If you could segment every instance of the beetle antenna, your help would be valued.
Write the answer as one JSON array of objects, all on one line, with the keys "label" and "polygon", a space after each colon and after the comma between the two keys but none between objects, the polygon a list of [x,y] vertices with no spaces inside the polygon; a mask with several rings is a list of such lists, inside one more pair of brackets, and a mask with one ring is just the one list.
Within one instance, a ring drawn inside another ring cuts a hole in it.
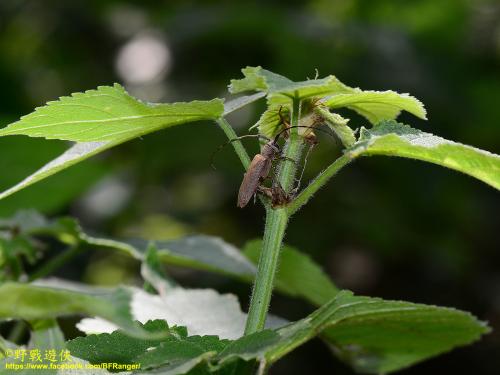
[{"label": "beetle antenna", "polygon": [[308,157],[310,154],[313,148],[315,147],[316,143],[311,143],[305,155],[304,160],[303,167],[300,176],[298,180],[297,186],[294,188],[294,192],[296,192],[299,190],[306,166],[307,165]]},{"label": "beetle antenna", "polygon": [[333,134],[330,132],[320,128],[313,126],[297,125],[295,126],[291,126],[281,130],[281,131],[278,132],[274,139],[273,143],[277,143],[278,140],[280,135],[288,130],[292,128],[307,128],[311,129],[318,130],[326,134],[327,134],[333,138],[335,138]]},{"label": "beetle antenna", "polygon": [[224,143],[217,148],[212,154],[210,160],[210,164],[213,169],[216,170],[214,163],[215,156],[225,147],[233,142],[238,141],[244,138],[250,138],[250,137],[254,138],[256,137],[265,139],[266,141],[270,141],[270,138],[260,134],[248,134],[246,135],[240,136],[232,139]]}]

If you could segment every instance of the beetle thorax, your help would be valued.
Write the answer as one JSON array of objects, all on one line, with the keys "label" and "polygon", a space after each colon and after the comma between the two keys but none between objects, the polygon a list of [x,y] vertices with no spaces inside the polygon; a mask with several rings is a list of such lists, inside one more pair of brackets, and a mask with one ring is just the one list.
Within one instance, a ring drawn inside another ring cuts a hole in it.
[{"label": "beetle thorax", "polygon": [[271,141],[263,145],[261,152],[261,155],[266,158],[271,159],[276,155],[280,153],[280,149],[272,142]]}]

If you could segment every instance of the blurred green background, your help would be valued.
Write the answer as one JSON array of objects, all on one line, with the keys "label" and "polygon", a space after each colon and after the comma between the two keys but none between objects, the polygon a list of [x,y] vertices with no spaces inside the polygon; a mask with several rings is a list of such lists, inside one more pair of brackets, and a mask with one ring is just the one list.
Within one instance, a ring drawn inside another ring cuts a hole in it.
[{"label": "blurred green background", "polygon": [[[148,101],[165,102],[226,96],[226,86],[246,65],[259,65],[298,81],[314,76],[316,67],[321,77],[332,73],[348,85],[377,90],[391,89],[410,93],[423,101],[429,113],[427,122],[403,114],[400,120],[450,139],[500,154],[500,1],[463,0],[369,1],[356,0],[266,1],[105,1],[101,0],[43,1],[1,0],[0,7],[0,125],[6,125],[40,105],[66,94],[116,82],[124,84],[131,94]],[[481,342],[402,372],[406,374],[434,374],[453,373],[498,374],[500,345],[500,194],[486,185],[458,173],[416,161],[376,157],[358,160],[318,193],[313,201],[295,216],[287,232],[287,242],[310,254],[340,286],[364,294],[467,309],[497,329]],[[217,156],[217,171],[210,169],[210,155],[226,139],[213,123],[194,123],[156,133],[118,147],[0,202],[0,216],[8,216],[21,208],[36,208],[51,216],[74,214],[89,231],[116,237],[172,238],[195,232],[217,235],[238,246],[263,233],[263,210],[256,204],[242,210],[236,209],[236,194],[243,173],[238,159],[229,148]],[[67,143],[20,137],[0,138],[0,189],[11,186],[68,147]],[[138,265],[115,254],[83,254],[57,275],[96,284],[138,283]],[[347,374],[351,371],[330,356],[327,348],[317,340],[302,347],[272,369],[271,374]],[[247,306],[250,287],[220,277],[178,269],[169,270],[187,286],[210,286],[237,293],[243,305]],[[311,156],[305,178],[310,179],[339,153],[339,145],[326,138]],[[292,320],[302,317],[313,308],[300,301],[274,295],[272,312]],[[241,134],[256,121],[263,102],[232,115],[230,120]],[[353,126],[367,125],[361,118],[353,116]]]}]

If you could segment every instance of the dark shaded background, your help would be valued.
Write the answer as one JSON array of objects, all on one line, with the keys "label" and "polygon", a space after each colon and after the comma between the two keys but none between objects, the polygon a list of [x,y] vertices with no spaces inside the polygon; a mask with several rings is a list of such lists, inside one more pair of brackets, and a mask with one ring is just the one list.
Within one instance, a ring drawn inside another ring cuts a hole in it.
[{"label": "dark shaded background", "polygon": [[[259,65],[299,81],[314,76],[316,67],[321,76],[334,74],[348,85],[370,89],[392,89],[413,94],[427,105],[429,122],[403,115],[402,119],[413,126],[497,153],[500,149],[500,2],[474,0],[365,1],[360,0],[264,1],[242,2],[230,1],[0,1],[0,125],[5,125],[56,97],[121,81],[133,95],[151,101],[193,100],[224,96],[226,85],[246,65]],[[498,374],[500,345],[499,196],[492,188],[463,175],[417,161],[376,157],[357,161],[317,194],[314,200],[295,217],[287,233],[287,242],[309,253],[329,273],[338,285],[366,295],[463,308],[490,322],[496,330],[480,342],[402,372],[406,374],[438,374],[449,373]],[[229,148],[217,157],[217,172],[209,167],[210,154],[225,140],[221,131],[212,123],[197,123],[173,128],[127,143],[0,202],[0,216],[10,215],[18,208],[37,208],[50,215],[72,214],[80,219],[86,229],[111,236],[141,236],[147,238],[171,238],[194,232],[213,233],[239,246],[262,234],[264,213],[258,205],[239,211],[234,202],[242,171],[238,160]],[[0,188],[8,188],[68,147],[66,143],[21,137],[0,138]],[[60,271],[60,276],[97,284],[137,283],[138,264],[114,254],[88,253]],[[352,373],[330,355],[318,339],[296,351],[272,369],[271,374]],[[238,293],[244,307],[248,303],[249,287],[223,278],[181,270],[170,270],[187,286],[211,286]],[[339,147],[326,138],[312,157],[305,177],[311,178],[339,153]],[[305,303],[275,295],[272,312],[290,319],[300,318],[313,309]],[[256,121],[262,103],[230,117],[240,134]],[[356,116],[351,123],[358,127],[365,122]]]}]

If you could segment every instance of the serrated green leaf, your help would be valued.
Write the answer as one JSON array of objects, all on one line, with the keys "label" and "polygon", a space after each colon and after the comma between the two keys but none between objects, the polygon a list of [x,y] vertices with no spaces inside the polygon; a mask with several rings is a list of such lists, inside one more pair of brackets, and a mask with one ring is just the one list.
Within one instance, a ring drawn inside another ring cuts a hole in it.
[{"label": "serrated green leaf", "polygon": [[31,320],[50,319],[62,316],[81,314],[101,317],[112,322],[132,335],[143,336],[144,332],[138,328],[132,317],[130,310],[130,303],[131,299],[130,292],[122,287],[112,291],[97,290],[89,288],[87,292],[29,284],[8,282],[0,285],[0,318],[7,318]]},{"label": "serrated green leaf", "polygon": [[410,127],[394,121],[384,121],[370,130],[362,128],[359,141],[347,152],[353,157],[375,155],[383,155],[405,157],[430,162],[459,171],[474,177],[500,190],[500,156],[492,153],[445,139]]},{"label": "serrated green leaf", "polygon": [[92,363],[111,363],[109,362],[139,364],[142,370],[162,366],[166,373],[183,374],[200,363],[206,361],[220,351],[228,344],[230,340],[220,340],[215,336],[188,336],[185,327],[177,327],[169,328],[163,320],[156,320],[145,323],[143,329],[153,334],[165,336],[161,339],[155,340],[144,340],[132,338],[120,330],[114,332],[110,334],[106,333],[73,339],[66,344],[68,348],[74,356],[84,359]]},{"label": "serrated green leaf", "polygon": [[315,97],[321,97],[340,92],[350,92],[351,88],[343,84],[335,77],[331,75],[325,78],[296,82],[292,81],[287,78],[259,67],[249,67],[242,69],[244,75],[244,79],[232,80],[229,86],[229,90],[232,94],[247,91],[260,91],[267,92],[269,97],[274,97],[279,98],[273,104],[285,103],[289,103],[289,98],[294,98],[303,99]]},{"label": "serrated green leaf", "polygon": [[16,185],[0,194],[0,200],[32,184],[112,147],[143,135],[175,125],[202,120],[213,120],[220,117],[225,112],[222,100],[184,102],[165,104],[151,104],[142,102],[129,95],[122,86],[116,84],[112,86],[101,86],[94,90],[78,93],[50,102],[12,124],[0,130],[0,136],[13,135],[23,135],[73,141],[77,142],[74,146]]},{"label": "serrated green leaf", "polygon": [[248,91],[261,91],[265,92],[278,87],[285,87],[294,83],[290,80],[283,76],[273,73],[259,66],[257,67],[246,67],[241,70],[245,78],[231,80],[228,89],[230,93],[235,94]]},{"label": "serrated green leaf", "polygon": [[229,344],[217,357],[219,368],[239,358],[248,360],[255,359],[269,365],[320,333],[329,344],[335,348],[334,352],[360,372],[377,374],[395,371],[431,357],[448,351],[455,347],[468,344],[476,340],[483,334],[489,331],[488,327],[468,313],[454,309],[395,301],[385,301],[378,298],[358,297],[344,290],[328,303],[304,319],[274,331],[266,330],[244,337]]},{"label": "serrated green leaf", "polygon": [[[281,249],[280,264],[276,276],[276,289],[291,296],[300,297],[318,306],[322,305],[333,298],[338,292],[338,290],[330,279],[324,272],[309,256],[290,246],[286,245]],[[252,262],[257,263],[262,247],[262,240],[254,240],[247,243],[244,247],[243,252]]]},{"label": "serrated green leaf", "polygon": [[[257,124],[260,134],[270,137],[274,136],[279,129],[281,122],[279,111],[286,116],[290,109],[292,98],[314,102],[313,107],[321,107],[325,106],[333,109],[345,107],[352,109],[368,119],[371,123],[376,124],[381,121],[395,119],[403,109],[422,119],[426,119],[426,112],[422,103],[408,94],[402,94],[392,91],[365,91],[347,86],[331,75],[325,78],[295,82],[259,67],[248,67],[242,70],[245,78],[238,80],[232,80],[228,91],[235,93],[246,91],[259,91],[267,93],[268,108],[261,116]],[[354,133],[349,127],[341,125],[335,118],[336,114],[325,111],[324,116],[330,126],[337,134],[345,146],[349,147],[355,142]],[[301,121],[305,121],[309,113],[302,108]]]},{"label": "serrated green leaf", "polygon": [[150,348],[156,347],[162,342],[166,340],[169,335],[174,335],[184,337],[187,335],[185,329],[170,329],[164,320],[154,320],[140,326],[146,331],[154,334],[163,335],[163,338],[155,339],[143,339],[129,336],[126,331],[118,330],[112,333],[93,334],[85,337],[78,337],[67,342],[66,346],[73,356],[86,360],[92,363],[105,363],[109,362],[124,363],[133,363],[134,358],[146,352]]},{"label": "serrated green leaf", "polygon": [[393,120],[404,110],[422,119],[426,119],[426,111],[422,103],[414,97],[408,94],[402,94],[392,91],[363,91],[358,88],[353,88],[353,92],[337,94],[325,99],[322,103],[331,109],[346,107],[355,111],[369,120],[372,124],[376,124],[383,120]]},{"label": "serrated green leaf", "polygon": [[57,101],[50,102],[5,128],[0,130],[0,136],[11,135],[25,135],[50,139],[59,139],[78,142],[126,141],[167,127],[194,121],[216,119],[223,113],[223,103],[219,98],[211,101],[195,101],[187,103],[155,104],[144,103],[130,96],[120,84],[113,86],[101,86],[94,90],[90,90],[83,93],[75,93],[68,97],[62,97]]},{"label": "serrated green leaf", "polygon": [[155,348],[135,358],[136,362],[141,364],[141,368],[152,368],[162,366],[162,370],[174,374],[183,374],[197,365],[202,362],[206,362],[213,357],[226,346],[229,341],[225,340],[221,341],[215,336],[191,336],[182,338],[170,337]]}]

